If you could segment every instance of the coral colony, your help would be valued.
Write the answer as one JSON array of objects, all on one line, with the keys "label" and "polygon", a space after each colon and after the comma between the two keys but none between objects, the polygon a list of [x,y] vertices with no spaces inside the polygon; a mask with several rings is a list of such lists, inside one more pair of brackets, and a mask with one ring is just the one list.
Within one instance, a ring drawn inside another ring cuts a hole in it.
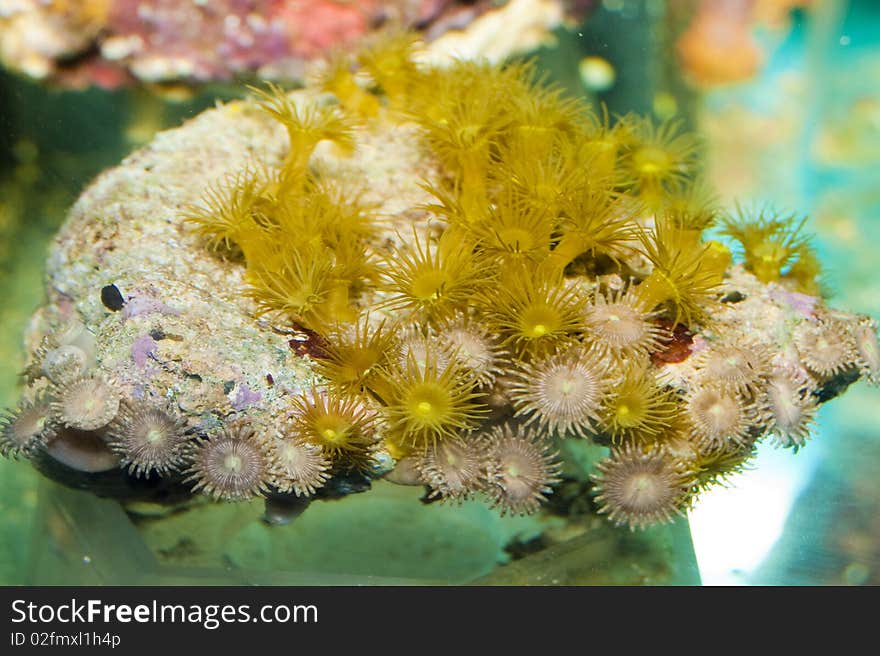
[{"label": "coral colony", "polygon": [[287,73],[301,68],[303,63],[332,47],[349,47],[387,16],[409,24],[433,19],[429,3],[320,0],[301,2],[214,0],[210,2],[179,2],[175,0],[82,0],[78,2],[42,2],[26,0],[16,3],[0,17],[0,23],[9,32],[0,43],[0,54],[9,66],[39,78],[50,77],[114,87],[136,79],[147,82],[230,79],[234,75],[258,70],[265,74],[277,68]]},{"label": "coral colony", "polygon": [[[177,207],[172,222],[204,256],[231,273],[223,289],[248,304],[252,322],[291,335],[289,356],[311,366],[312,384],[278,395],[284,410],[269,427],[259,422],[260,394],[244,386],[228,407],[187,413],[173,391],[125,381],[113,358],[96,356],[96,335],[73,315],[46,334],[27,367],[25,401],[2,420],[2,452],[87,473],[121,468],[130,481],[165,479],[218,500],[236,501],[261,496],[320,497],[334,482],[355,475],[427,486],[426,500],[486,499],[504,513],[536,512],[561,480],[564,442],[590,440],[610,449],[591,475],[595,508],[618,524],[638,529],[679,516],[704,491],[745,467],[764,438],[795,450],[807,443],[817,407],[859,378],[880,381],[876,326],[870,319],[830,311],[821,299],[820,266],[798,219],[765,211],[721,212],[699,180],[699,143],[671,122],[656,126],[634,115],[612,122],[542,81],[531,65],[457,61],[443,67],[418,64],[414,38],[403,32],[375,40],[353,57],[340,56],[325,65],[306,90],[288,94],[271,85],[240,106],[282,126],[287,140],[276,159],[254,151],[249,165],[203,190],[201,201]],[[406,130],[414,135],[429,174],[414,182],[434,200],[399,211],[392,227],[354,181],[314,165],[317,149],[343,161],[368,136]],[[134,339],[130,356],[140,369],[154,358],[163,334]],[[125,300],[114,286],[101,294],[111,320]],[[267,383],[276,390],[285,382],[269,373]],[[706,238],[710,231],[736,247]],[[175,310],[151,308],[165,317]]]}]

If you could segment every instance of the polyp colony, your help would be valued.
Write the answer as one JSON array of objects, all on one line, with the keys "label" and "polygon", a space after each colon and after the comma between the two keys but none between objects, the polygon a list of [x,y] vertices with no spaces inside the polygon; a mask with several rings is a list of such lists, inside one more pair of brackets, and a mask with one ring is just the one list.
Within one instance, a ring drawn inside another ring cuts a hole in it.
[{"label": "polyp colony", "polygon": [[[338,56],[323,67],[306,102],[275,87],[254,92],[258,105],[286,128],[290,149],[278,167],[260,161],[206,190],[202,201],[179,215],[213,253],[245,271],[246,288],[258,317],[311,334],[320,346],[310,352],[319,381],[308,393],[289,398],[290,413],[271,436],[252,429],[244,415],[212,432],[195,435],[173,407],[119,397],[108,377],[96,373],[90,333],[73,324],[47,337],[26,376],[50,380],[46,393],[6,414],[2,428],[3,454],[32,456],[64,431],[100,436],[132,477],[177,477],[210,497],[232,501],[281,492],[309,498],[339,472],[375,473],[377,453],[395,458],[397,475],[428,487],[430,498],[457,501],[481,494],[506,513],[534,513],[560,480],[559,440],[592,440],[611,448],[592,476],[596,505],[616,523],[641,528],[679,515],[705,490],[745,466],[764,436],[795,449],[805,444],[824,385],[853,371],[876,383],[880,367],[873,322],[837,322],[831,313],[804,320],[793,347],[804,369],[741,334],[723,334],[697,348],[691,336],[711,330],[733,254],[721,243],[703,237],[710,229],[731,239],[741,272],[797,295],[820,296],[820,267],[798,220],[770,212],[724,214],[698,179],[699,143],[670,122],[657,126],[633,115],[611,122],[543,81],[531,65],[459,61],[444,67],[417,64],[413,37],[401,34],[377,40],[353,57]],[[413,211],[411,225],[393,240],[357,188],[318,174],[309,161],[319,142],[332,142],[340,153],[353,148],[360,130],[389,130],[414,123],[438,174],[422,183],[436,201]],[[685,387],[664,375],[669,363],[690,360],[693,378]]]}]

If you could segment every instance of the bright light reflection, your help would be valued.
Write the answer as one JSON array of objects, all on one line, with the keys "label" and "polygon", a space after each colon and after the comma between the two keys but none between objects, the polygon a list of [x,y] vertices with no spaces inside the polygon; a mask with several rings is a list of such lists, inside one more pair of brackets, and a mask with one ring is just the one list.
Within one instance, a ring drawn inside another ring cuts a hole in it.
[{"label": "bright light reflection", "polygon": [[715,488],[701,497],[694,511],[689,514],[692,537],[703,585],[745,585],[768,554],[779,537],[794,501],[810,479],[822,453],[811,444],[795,455],[789,450],[778,449],[768,442],[760,445],[752,469],[732,478],[730,488]]}]

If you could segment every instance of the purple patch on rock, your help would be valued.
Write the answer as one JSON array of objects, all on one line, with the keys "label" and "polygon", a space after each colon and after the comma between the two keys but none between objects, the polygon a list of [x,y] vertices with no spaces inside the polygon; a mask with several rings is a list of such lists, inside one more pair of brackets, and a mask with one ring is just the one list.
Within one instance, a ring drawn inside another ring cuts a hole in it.
[{"label": "purple patch on rock", "polygon": [[707,350],[709,348],[709,344],[703,336],[699,334],[693,336],[693,339],[691,347],[691,354],[694,354],[703,351]]},{"label": "purple patch on rock", "polygon": [[179,316],[181,311],[171,307],[159,300],[148,296],[139,295],[137,296],[131,296],[124,307],[122,313],[125,319],[143,315],[156,313],[168,315]]},{"label": "purple patch on rock", "polygon": [[262,396],[260,392],[256,392],[250,389],[245,382],[237,386],[235,397],[232,401],[232,406],[234,410],[239,411],[243,410],[250,405],[257,403],[261,400]]},{"label": "purple patch on rock", "polygon": [[143,335],[135,340],[131,348],[132,359],[139,368],[144,368],[149,358],[156,355],[158,344],[150,335]]},{"label": "purple patch on rock", "polygon": [[815,307],[818,300],[817,297],[797,292],[790,291],[776,287],[771,292],[771,298],[776,302],[783,302],[789,305],[795,311],[805,317],[811,317],[815,316]]}]

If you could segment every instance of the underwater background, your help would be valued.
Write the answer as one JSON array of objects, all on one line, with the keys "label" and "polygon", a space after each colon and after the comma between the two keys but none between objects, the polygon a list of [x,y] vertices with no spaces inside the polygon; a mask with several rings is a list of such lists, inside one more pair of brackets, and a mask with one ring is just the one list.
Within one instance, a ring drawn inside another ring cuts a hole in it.
[{"label": "underwater background", "polygon": [[[833,305],[880,318],[880,292],[874,248],[880,233],[880,9],[873,1],[814,1],[785,11],[781,24],[755,26],[752,32],[764,60],[753,73],[736,82],[689,84],[687,62],[674,55],[685,24],[700,3],[599,1],[580,26],[556,31],[556,43],[537,52],[541,66],[573,93],[587,95],[616,113],[653,113],[659,120],[678,116],[706,139],[709,177],[726,203],[766,203],[807,216],[828,273]],[[682,528],[690,531],[693,547],[673,535],[664,547],[696,559],[699,578],[684,573],[678,582],[737,584],[877,584],[880,580],[880,420],[880,392],[861,383],[822,408],[815,436],[796,454],[763,443],[753,469],[731,479],[731,487],[706,494]],[[216,84],[182,92],[158,94],[146,89],[71,91],[43,86],[12,72],[0,72],[0,339],[0,407],[12,407],[17,399],[17,372],[24,366],[21,337],[31,313],[43,300],[42,270],[47,246],[75,197],[98,172],[115,164],[159,130],[176,125],[220,100],[241,96],[242,87]],[[400,511],[416,492],[378,485],[374,491],[341,508],[301,518],[326,539],[322,544],[296,543],[296,565],[316,573],[297,582],[345,583],[371,580],[391,557],[397,568],[385,581],[466,581],[488,573],[492,562],[516,557],[516,549],[526,549],[535,527],[528,518],[500,518],[478,502],[415,513]],[[25,463],[0,460],[0,583],[94,582],[87,570],[39,552],[52,532],[48,485]],[[259,511],[244,504],[231,511],[212,542],[230,547],[230,559],[241,564],[269,560],[282,569],[285,562],[267,529],[251,521]],[[371,534],[369,516],[382,516],[387,525],[400,527],[400,550],[381,552],[368,543],[388,544],[388,535]],[[84,511],[92,524],[79,528],[123,541],[133,539],[108,517]],[[153,531],[153,542],[186,554],[187,543],[174,537],[183,528],[167,522]],[[584,576],[584,582],[652,582],[651,576],[606,578]],[[554,567],[577,568],[577,557],[546,565],[548,584]],[[625,566],[639,569],[639,551],[635,546]],[[626,549],[626,535],[613,544]],[[353,574],[333,579],[333,571]]]}]

